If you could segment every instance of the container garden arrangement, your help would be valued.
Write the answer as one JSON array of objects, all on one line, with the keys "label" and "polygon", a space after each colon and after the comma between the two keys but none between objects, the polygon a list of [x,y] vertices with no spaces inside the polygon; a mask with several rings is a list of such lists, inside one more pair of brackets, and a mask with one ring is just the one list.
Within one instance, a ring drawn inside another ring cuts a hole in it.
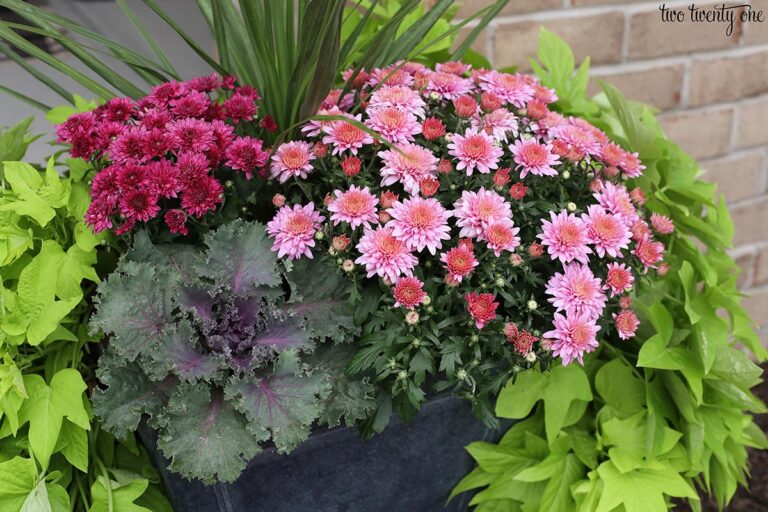
[{"label": "container garden arrangement", "polygon": [[[441,510],[446,503],[455,510],[666,510],[674,497],[697,502],[696,487],[726,503],[745,476],[746,446],[767,446],[748,414],[764,408],[749,392],[761,372],[733,343],[765,356],[735,289],[734,264],[724,251],[732,230],[724,203],[713,201],[714,188],[696,180],[696,164],[662,135],[649,109],[628,102],[610,85],[594,100],[587,99],[588,61],[577,68],[565,43],[544,31],[534,76],[494,69],[467,48],[505,1],[481,10],[469,39],[450,52],[452,37],[465,23],[450,25],[451,1],[441,1],[425,12],[419,2],[372,2],[344,11],[344,2],[198,1],[214,32],[219,58],[211,57],[152,0],[144,0],[212,68],[211,75],[182,81],[151,36],[138,27],[157,56],[156,61],[54,15],[15,0],[0,1],[30,21],[30,26],[0,24],[0,37],[20,50],[31,51],[15,31],[23,28],[55,38],[104,81],[98,82],[48,55],[40,59],[77,80],[99,98],[90,105],[37,74],[76,106],[51,110],[76,195],[64,196],[53,158],[46,173],[20,163],[4,163],[4,174],[23,204],[2,208],[46,226],[52,217],[36,211],[42,199],[68,216],[55,242],[19,234],[6,244],[16,260],[28,249],[38,266],[9,265],[10,318],[0,326],[12,344],[75,343],[85,355],[57,373],[6,372],[3,408],[9,445],[19,440],[19,426],[29,422],[29,443],[0,463],[0,471],[30,474],[10,492],[15,510],[30,510],[35,501],[57,510],[169,510],[150,459],[157,465],[174,510]],[[81,444],[93,420],[123,456],[112,468],[99,459],[90,491],[67,488],[76,469],[90,475]],[[24,400],[28,391],[50,397],[58,427],[44,442]],[[146,92],[93,56],[97,44],[148,82]],[[48,316],[38,319],[26,296],[32,276],[45,288]],[[130,442],[138,431],[149,454]],[[691,238],[698,238],[709,250],[700,253]]]}]

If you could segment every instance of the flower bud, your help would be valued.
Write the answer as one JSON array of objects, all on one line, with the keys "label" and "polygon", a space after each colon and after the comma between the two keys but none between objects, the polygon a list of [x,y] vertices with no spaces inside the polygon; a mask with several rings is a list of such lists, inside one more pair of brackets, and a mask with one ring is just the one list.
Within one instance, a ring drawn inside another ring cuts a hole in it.
[{"label": "flower bud", "polygon": [[344,251],[350,243],[350,238],[345,235],[338,235],[332,238],[332,246],[335,250],[340,251]]},{"label": "flower bud", "polygon": [[342,269],[346,272],[351,272],[354,268],[354,263],[351,259],[347,259],[343,261],[342,265]]},{"label": "flower bud", "polygon": [[533,242],[529,247],[528,251],[529,255],[533,258],[537,258],[541,256],[542,256],[544,250],[542,245],[536,242]]},{"label": "flower bud", "polygon": [[355,156],[347,158],[341,162],[341,166],[346,177],[354,177],[360,172],[361,168],[361,162],[359,158]]},{"label": "flower bud", "polygon": [[514,253],[510,255],[509,260],[511,264],[515,267],[517,267],[521,265],[523,261],[522,257],[518,254]]},{"label": "flower bud", "polygon": [[323,158],[328,155],[328,146],[320,142],[317,142],[314,146],[313,151],[314,155],[318,158]]},{"label": "flower bud", "polygon": [[494,173],[493,180],[494,185],[500,187],[505,186],[510,180],[510,168],[501,168]]},{"label": "flower bud", "polygon": [[272,203],[275,207],[279,208],[285,205],[286,201],[286,197],[283,195],[278,193],[274,195],[272,199]]},{"label": "flower bud", "polygon": [[416,311],[410,311],[406,314],[405,319],[407,324],[410,325],[416,325],[419,321],[419,315]]},{"label": "flower bud", "polygon": [[531,311],[533,311],[537,309],[538,307],[538,303],[534,300],[532,299],[527,302],[527,308]]},{"label": "flower bud", "polygon": [[438,164],[438,172],[441,174],[449,174],[453,169],[453,167],[451,161],[447,159],[441,159]]}]

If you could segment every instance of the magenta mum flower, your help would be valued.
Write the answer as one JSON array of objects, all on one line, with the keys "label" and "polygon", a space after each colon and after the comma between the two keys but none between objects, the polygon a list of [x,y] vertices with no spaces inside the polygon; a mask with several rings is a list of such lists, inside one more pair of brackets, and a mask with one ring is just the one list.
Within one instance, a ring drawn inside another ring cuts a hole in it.
[{"label": "magenta mum flower", "polygon": [[233,169],[242,171],[249,179],[255,169],[264,167],[267,163],[269,157],[269,153],[263,150],[263,143],[261,140],[245,136],[236,138],[230,145],[225,154],[227,159],[226,164]]}]

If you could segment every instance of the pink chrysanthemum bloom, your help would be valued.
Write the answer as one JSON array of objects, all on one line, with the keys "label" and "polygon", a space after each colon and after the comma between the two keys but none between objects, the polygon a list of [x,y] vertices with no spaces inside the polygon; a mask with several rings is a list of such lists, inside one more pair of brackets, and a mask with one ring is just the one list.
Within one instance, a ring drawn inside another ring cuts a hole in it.
[{"label": "pink chrysanthemum bloom", "polygon": [[612,257],[620,257],[622,249],[627,249],[631,239],[631,233],[629,229],[619,216],[606,212],[602,206],[598,205],[590,205],[588,209],[588,213],[583,215],[582,218],[587,227],[587,234],[589,243],[593,244],[595,252],[599,257],[603,257],[607,254]]},{"label": "pink chrysanthemum bloom", "polygon": [[470,127],[474,130],[484,132],[497,140],[506,142],[508,138],[507,134],[510,132],[516,136],[518,132],[518,121],[514,114],[505,109],[500,108],[483,115],[476,115],[472,118]]},{"label": "pink chrysanthemum bloom", "polygon": [[344,91],[341,89],[335,89],[330,91],[320,106],[321,109],[328,109],[337,106],[344,111],[348,111],[354,102],[354,93],[349,92],[342,97],[341,94]]},{"label": "pink chrysanthemum bloom", "polygon": [[314,208],[314,204],[311,202],[306,205],[285,206],[279,209],[276,215],[267,225],[267,232],[274,240],[272,250],[278,253],[278,257],[283,257],[287,255],[290,259],[297,259],[303,256],[313,258],[311,248],[315,246],[314,237],[324,219]]},{"label": "pink chrysanthemum bloom", "polygon": [[654,212],[651,216],[651,223],[653,228],[657,233],[665,235],[670,234],[674,231],[674,225],[672,221],[669,217],[662,215],[658,213]]},{"label": "pink chrysanthemum bloom", "polygon": [[552,259],[558,259],[564,264],[576,260],[584,264],[588,263],[588,255],[593,251],[587,246],[588,240],[587,229],[583,221],[574,215],[563,210],[559,215],[550,211],[551,221],[542,220],[543,233],[538,235],[543,245],[547,246],[547,250]]},{"label": "pink chrysanthemum bloom", "polygon": [[[308,137],[314,137],[323,134],[326,127],[337,121],[325,120],[313,120],[308,122],[301,128],[301,132]],[[320,116],[338,116],[351,117],[351,115],[340,110],[336,105],[331,108],[318,110],[317,115]]]},{"label": "pink chrysanthemum bloom", "polygon": [[626,153],[624,160],[621,165],[622,171],[623,169],[625,175],[629,178],[636,178],[642,175],[643,171],[646,167],[642,165],[639,159],[638,153]]},{"label": "pink chrysanthemum bloom", "polygon": [[638,242],[633,252],[643,264],[646,268],[657,268],[657,264],[662,261],[665,248],[664,244],[646,237]]},{"label": "pink chrysanthemum bloom", "polygon": [[595,320],[582,315],[564,316],[559,313],[554,314],[554,330],[545,332],[543,336],[551,340],[550,345],[553,356],[561,358],[564,366],[570,364],[574,359],[583,365],[583,354],[595,351],[598,346],[596,336],[601,327],[596,325]]},{"label": "pink chrysanthemum bloom", "polygon": [[123,133],[116,137],[109,146],[109,156],[113,163],[128,164],[143,162],[148,158],[145,150],[146,138],[149,132],[141,127],[132,127],[124,130]]},{"label": "pink chrysanthemum bloom", "polygon": [[610,290],[611,297],[614,297],[623,293],[631,289],[634,282],[634,277],[630,268],[625,264],[613,262],[608,265],[608,271],[603,290]]},{"label": "pink chrysanthemum bloom", "polygon": [[602,145],[600,153],[601,153],[601,161],[610,167],[618,167],[623,164],[627,152],[620,146],[612,142],[607,143]]},{"label": "pink chrysanthemum bloom", "polygon": [[639,219],[639,217],[629,194],[623,185],[616,185],[610,182],[604,182],[601,191],[593,195],[600,205],[612,214],[620,216],[626,225],[630,227]]},{"label": "pink chrysanthemum bloom", "polygon": [[414,114],[405,111],[397,107],[386,107],[379,109],[369,110],[369,119],[364,123],[370,128],[380,134],[383,138],[391,143],[403,143],[414,140],[414,135],[421,132],[421,125]]},{"label": "pink chrysanthemum bloom", "polygon": [[227,159],[226,164],[233,169],[243,171],[248,179],[251,177],[253,171],[266,165],[269,157],[269,153],[263,149],[263,142],[259,139],[243,136],[235,139],[227,149],[225,155]]},{"label": "pink chrysanthemum bloom", "polygon": [[[354,155],[357,155],[359,149],[366,145],[371,144],[375,141],[367,132],[352,124],[344,121],[333,121],[331,124],[324,127],[325,135],[322,140],[324,144],[329,144],[333,146],[332,155],[340,154],[348,150]],[[362,115],[354,116],[355,120],[360,121]]]},{"label": "pink chrysanthemum bloom", "polygon": [[370,74],[366,84],[372,87],[374,87],[382,83],[387,86],[406,86],[410,87],[414,81],[413,75],[405,69],[405,66],[398,68],[399,62],[385,68],[378,68],[373,70]]},{"label": "pink chrysanthemum bloom", "polygon": [[94,232],[98,233],[107,229],[110,229],[114,226],[110,217],[113,212],[113,206],[106,203],[94,200],[90,205],[87,210],[84,217],[86,224],[92,227]]},{"label": "pink chrysanthemum bloom", "polygon": [[297,177],[306,179],[313,168],[311,161],[315,159],[311,144],[300,141],[292,141],[280,145],[272,157],[271,173],[272,177],[277,179],[282,184],[292,177]]},{"label": "pink chrysanthemum bloom", "polygon": [[401,202],[397,201],[393,204],[392,208],[387,210],[392,218],[388,226],[392,226],[394,236],[402,241],[412,250],[419,252],[426,248],[433,256],[442,246],[442,240],[450,239],[448,221],[451,215],[435,198],[412,197]]},{"label": "pink chrysanthemum bloom", "polygon": [[483,230],[479,239],[485,241],[496,257],[500,256],[502,251],[513,252],[520,244],[520,239],[517,235],[521,229],[514,226],[511,220],[491,222]]},{"label": "pink chrysanthemum bloom", "polygon": [[510,204],[506,202],[502,196],[495,192],[481,187],[477,192],[464,190],[462,195],[454,204],[453,217],[457,219],[457,226],[461,228],[460,237],[477,237],[481,236],[485,227],[493,223],[511,220],[512,213]]},{"label": "pink chrysanthemum bloom", "polygon": [[564,143],[569,150],[572,150],[579,159],[584,159],[593,156],[600,157],[601,144],[592,132],[587,130],[582,127],[571,124],[564,124],[552,128],[549,132],[550,136]]},{"label": "pink chrysanthemum bloom", "polygon": [[405,86],[394,86],[390,87],[383,87],[377,90],[372,94],[368,104],[367,110],[369,114],[374,110],[392,107],[398,108],[406,112],[411,113],[420,118],[425,117],[425,108],[426,104],[417,91]]},{"label": "pink chrysanthemum bloom", "polygon": [[483,74],[480,78],[480,88],[495,95],[504,102],[510,103],[516,107],[522,108],[535,96],[535,89],[530,85],[520,76],[503,73],[494,70]]},{"label": "pink chrysanthemum bloom", "polygon": [[413,269],[418,262],[416,256],[411,253],[405,243],[395,237],[391,225],[367,230],[361,239],[356,248],[361,254],[354,262],[365,266],[368,278],[377,275],[395,283],[400,275],[411,276]]},{"label": "pink chrysanthemum bloom", "polygon": [[517,164],[516,169],[520,169],[520,179],[525,178],[528,173],[539,176],[555,176],[559,173],[551,166],[561,164],[558,156],[553,153],[551,144],[542,144],[533,139],[519,139],[513,144],[509,146],[510,152],[514,155],[514,159]]},{"label": "pink chrysanthemum bloom", "polygon": [[494,300],[496,296],[490,293],[484,293],[478,294],[473,292],[465,294],[465,300],[467,304],[467,309],[471,316],[475,320],[475,324],[478,329],[482,329],[487,324],[493,321],[496,317],[496,310],[500,304]]},{"label": "pink chrysanthemum bloom", "polygon": [[503,153],[502,149],[494,143],[495,139],[483,132],[478,132],[470,128],[464,135],[454,134],[452,143],[448,144],[449,154],[457,158],[459,162],[456,168],[459,170],[466,169],[467,176],[471,176],[475,170],[483,174],[490,173],[492,169],[497,169],[499,160]]},{"label": "pink chrysanthemum bloom", "polygon": [[444,265],[449,277],[453,282],[460,283],[464,277],[468,275],[479,264],[472,249],[465,245],[459,245],[442,254],[440,258]]},{"label": "pink chrysanthemum bloom", "polygon": [[469,64],[462,63],[458,61],[448,61],[450,62],[440,63],[436,64],[435,69],[439,72],[451,73],[457,75],[462,76],[466,74],[471,70],[472,66]]},{"label": "pink chrysanthemum bloom", "polygon": [[427,294],[423,290],[423,283],[417,278],[408,276],[399,278],[393,289],[393,295],[396,301],[393,307],[402,307],[413,310],[412,309],[423,302]]},{"label": "pink chrysanthemum bloom", "polygon": [[435,93],[440,99],[449,100],[453,100],[461,96],[471,93],[473,88],[473,84],[471,80],[463,78],[454,74],[436,71],[430,74],[425,91],[428,94]]},{"label": "pink chrysanthemum bloom", "polygon": [[328,206],[328,210],[332,212],[331,219],[335,226],[342,222],[348,222],[353,230],[359,226],[371,227],[369,225],[378,223],[378,217],[377,210],[378,198],[371,193],[368,187],[360,188],[353,185],[347,191],[343,192],[339,190],[334,191],[335,197]]},{"label": "pink chrysanthemum bloom", "polygon": [[171,122],[167,127],[172,139],[174,148],[179,152],[186,152],[190,151],[199,152],[205,152],[215,146],[215,137],[210,123],[198,119],[188,118]]},{"label": "pink chrysanthemum bloom", "polygon": [[201,217],[207,212],[215,209],[217,204],[222,202],[223,187],[216,179],[211,176],[205,175],[186,185],[181,194],[181,205],[184,210],[197,217]]},{"label": "pink chrysanthemum bloom", "polygon": [[126,219],[133,221],[141,221],[146,222],[157,215],[160,210],[160,206],[157,203],[159,197],[148,188],[138,188],[133,190],[124,191],[119,200],[119,206],[120,214]]},{"label": "pink chrysanthemum bloom", "polygon": [[633,310],[625,309],[617,313],[613,313],[612,317],[613,317],[615,326],[618,334],[621,339],[624,340],[634,337],[640,322]]},{"label": "pink chrysanthemum bloom", "polygon": [[553,296],[547,300],[559,311],[564,311],[568,316],[577,315],[583,315],[589,318],[599,318],[605,307],[607,298],[602,289],[601,280],[594,275],[588,266],[575,263],[571,263],[565,266],[563,273],[555,273],[547,283],[546,294]]},{"label": "pink chrysanthemum bloom", "polygon": [[382,177],[381,186],[388,186],[400,181],[407,193],[418,196],[421,182],[426,179],[435,177],[438,163],[437,157],[428,149],[416,144],[406,143],[398,146],[398,150],[379,151],[379,157],[385,162],[380,172]]}]

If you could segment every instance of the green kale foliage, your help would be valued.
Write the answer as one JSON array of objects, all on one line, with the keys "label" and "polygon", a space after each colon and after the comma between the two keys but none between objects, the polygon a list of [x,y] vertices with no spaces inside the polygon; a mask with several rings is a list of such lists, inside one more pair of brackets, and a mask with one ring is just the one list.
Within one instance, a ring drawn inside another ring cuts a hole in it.
[{"label": "green kale foliage", "polygon": [[455,488],[454,493],[480,489],[471,502],[478,511],[608,511],[647,512],[668,510],[672,498],[688,499],[694,510],[700,509],[698,491],[713,495],[721,507],[731,499],[738,485],[747,485],[747,447],[767,448],[768,442],[749,414],[766,412],[765,407],[749,390],[760,381],[761,371],[741,347],[745,347],[760,361],[768,356],[741,304],[736,282],[738,267],[725,251],[731,244],[733,226],[723,198],[716,198],[715,185],[698,180],[699,169],[695,161],[665,137],[649,107],[625,100],[615,88],[603,83],[604,93],[591,100],[587,99],[588,61],[576,71],[572,52],[564,42],[549,32],[541,31],[539,61],[532,64],[544,85],[557,89],[560,112],[584,117],[631,151],[637,151],[647,170],[635,183],[645,191],[648,209],[672,217],[678,232],[669,245],[666,260],[672,268],[664,278],[646,279],[639,284],[637,300],[645,329],[634,340],[617,343],[601,339],[601,348],[580,366],[558,367],[544,374],[530,369],[505,385],[496,404],[497,416],[519,420],[496,445],[478,441],[467,448],[479,465]]},{"label": "green kale foliage", "polygon": [[121,437],[136,429],[144,414],[159,435],[159,447],[171,461],[170,469],[186,477],[209,481],[234,481],[265,442],[271,441],[280,452],[287,452],[307,438],[314,421],[335,425],[343,419],[349,425],[372,409],[371,386],[363,381],[347,381],[343,371],[351,349],[343,343],[356,334],[343,280],[337,271],[305,259],[287,268],[272,251],[263,225],[237,220],[205,235],[203,248],[177,244],[153,246],[145,232],[140,232],[114,272],[100,286],[90,328],[110,334],[109,348],[100,360],[98,375],[106,388],[95,393],[94,406],[106,429]]}]

